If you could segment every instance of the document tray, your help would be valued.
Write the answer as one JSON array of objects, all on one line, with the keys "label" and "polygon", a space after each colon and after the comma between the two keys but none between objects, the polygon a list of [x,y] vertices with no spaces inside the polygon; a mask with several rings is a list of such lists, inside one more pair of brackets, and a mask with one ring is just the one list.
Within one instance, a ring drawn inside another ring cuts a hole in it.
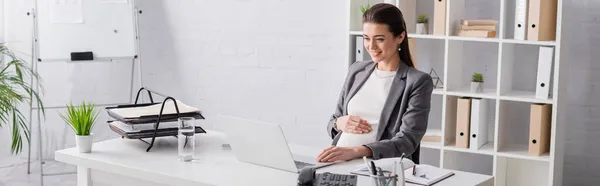
[{"label": "document tray", "polygon": [[[139,124],[156,123],[159,117],[159,113],[151,115],[144,115],[136,117],[125,117],[121,115],[114,111],[115,109],[143,107],[151,106],[156,105],[161,105],[163,102],[159,102],[155,103],[151,103],[133,104],[119,105],[115,107],[106,107],[107,112],[109,116],[113,118],[126,124]],[[177,113],[167,114],[163,114],[160,118],[161,122],[166,122],[177,121],[178,117],[192,117],[196,119],[206,119],[202,115],[200,111],[193,112],[182,112],[178,115]]]},{"label": "document tray", "polygon": [[[154,136],[154,130],[143,130],[139,132],[131,133],[127,133],[115,126],[111,125],[109,125],[110,129],[112,130],[123,137],[129,139],[136,139],[149,138],[158,137],[173,136],[177,136],[178,134],[178,128],[170,128],[160,129],[156,130],[156,136]],[[195,133],[206,133],[206,131],[202,128],[196,125],[195,129]]]}]

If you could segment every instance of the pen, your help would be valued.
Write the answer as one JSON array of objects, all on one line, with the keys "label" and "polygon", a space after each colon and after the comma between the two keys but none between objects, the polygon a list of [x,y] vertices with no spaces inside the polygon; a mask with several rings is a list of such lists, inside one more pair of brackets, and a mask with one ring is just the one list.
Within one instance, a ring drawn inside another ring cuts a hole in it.
[{"label": "pen", "polygon": [[372,169],[371,168],[369,163],[366,157],[367,156],[363,156],[363,159],[367,168],[371,174],[375,171]]},{"label": "pen", "polygon": [[416,163],[413,167],[413,170],[412,175],[415,176],[416,176]]},{"label": "pen", "polygon": [[375,175],[377,175],[377,172],[376,167],[373,161],[369,162],[371,163],[372,174]]},{"label": "pen", "polygon": [[396,174],[396,169],[398,162],[394,161],[394,164],[392,174],[391,176],[395,176]]}]

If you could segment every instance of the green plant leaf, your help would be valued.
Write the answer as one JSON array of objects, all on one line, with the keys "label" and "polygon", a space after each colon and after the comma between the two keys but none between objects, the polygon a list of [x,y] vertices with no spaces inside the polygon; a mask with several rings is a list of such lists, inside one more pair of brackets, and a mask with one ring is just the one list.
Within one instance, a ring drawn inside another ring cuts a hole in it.
[{"label": "green plant leaf", "polygon": [[2,66],[0,72],[0,129],[5,126],[8,126],[11,132],[11,153],[16,154],[20,153],[23,148],[23,136],[29,144],[30,140],[30,130],[28,126],[29,120],[21,113],[23,113],[18,106],[23,103],[36,104],[41,112],[37,112],[38,116],[45,113],[43,105],[38,90],[42,88],[41,84],[37,83],[33,85],[28,81],[32,80],[39,83],[41,80],[36,72],[26,64],[24,60],[18,57],[10,50],[5,46],[0,44],[0,60],[7,63]]},{"label": "green plant leaf", "polygon": [[95,104],[91,103],[86,103],[85,101],[78,106],[73,105],[72,103],[66,106],[67,110],[65,114],[60,114],[60,116],[70,127],[76,135],[81,135],[85,136],[90,135],[96,120],[99,113],[96,110]]}]

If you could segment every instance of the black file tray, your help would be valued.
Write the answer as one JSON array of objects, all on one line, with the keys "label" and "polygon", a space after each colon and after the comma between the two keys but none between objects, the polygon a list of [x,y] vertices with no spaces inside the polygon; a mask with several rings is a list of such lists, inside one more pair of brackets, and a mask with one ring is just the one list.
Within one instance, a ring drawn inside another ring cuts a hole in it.
[{"label": "black file tray", "polygon": [[[193,117],[197,119],[205,119],[200,112],[186,113],[180,113],[176,100],[172,97],[164,95],[143,87],[138,90],[134,104],[120,105],[113,107],[106,107],[108,115],[119,121],[129,125],[154,123],[154,129],[142,131],[135,133],[126,133],[118,128],[111,125],[108,126],[115,132],[119,134],[124,138],[133,139],[138,139],[148,144],[150,146],[146,149],[147,153],[153,146],[156,137],[177,136],[178,128],[169,128],[159,129],[160,122],[168,122],[177,121],[181,117]],[[143,116],[136,118],[123,118],[115,114],[110,112],[111,109],[120,108],[140,107],[153,105],[160,104],[162,105],[160,112],[155,115]],[[146,90],[148,94],[151,103],[138,103],[138,99],[142,90]],[[163,114],[164,104],[174,104],[177,113],[173,114]],[[151,93],[152,93],[166,97],[162,102],[155,103]],[[195,133],[206,133],[206,131],[197,125],[195,128]],[[143,138],[152,138],[151,142],[144,141]],[[173,102],[166,102],[169,100]]]},{"label": "black file tray", "polygon": [[[153,123],[157,121],[159,117],[158,113],[154,115],[149,115],[133,118],[125,118],[116,114],[110,110],[112,109],[123,108],[142,107],[159,104],[162,104],[162,101],[157,103],[150,103],[136,104],[132,104],[120,105],[112,107],[106,107],[107,112],[109,116],[113,118],[126,124],[142,124]],[[191,113],[170,114],[163,114],[161,117],[161,122],[168,122],[177,121],[179,117],[193,117],[196,119],[205,119],[200,112],[195,112]]]},{"label": "black file tray", "polygon": [[[156,133],[156,136],[154,136],[154,130],[143,130],[139,132],[132,133],[128,133],[112,125],[109,125],[110,129],[120,135],[124,138],[131,139],[140,139],[158,137],[163,137],[170,136],[177,137],[178,133],[178,129],[176,128],[158,129]],[[206,133],[206,131],[197,125],[195,128],[195,133]]]}]

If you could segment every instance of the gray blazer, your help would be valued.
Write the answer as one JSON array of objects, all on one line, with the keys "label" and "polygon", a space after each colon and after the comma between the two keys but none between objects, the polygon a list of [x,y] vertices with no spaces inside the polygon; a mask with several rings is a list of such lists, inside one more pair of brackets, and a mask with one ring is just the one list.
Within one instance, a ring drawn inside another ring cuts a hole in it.
[{"label": "gray blazer", "polygon": [[[404,63],[400,63],[396,76],[392,83],[389,94],[382,111],[379,123],[380,123],[379,129],[376,136],[376,142],[364,145],[373,150],[372,158],[377,159],[393,157],[398,157],[405,153],[407,158],[413,159],[411,154],[415,151],[426,131],[430,109],[430,101],[433,89],[433,82],[431,76],[412,67],[410,67]],[[334,128],[334,122],[336,118],[347,115],[347,106],[348,102],[358,91],[374,70],[377,65],[372,61],[362,61],[353,63],[350,67],[344,84],[334,113],[330,119],[327,128],[328,133],[333,140],[333,145],[336,145],[341,133],[341,131]]]}]

